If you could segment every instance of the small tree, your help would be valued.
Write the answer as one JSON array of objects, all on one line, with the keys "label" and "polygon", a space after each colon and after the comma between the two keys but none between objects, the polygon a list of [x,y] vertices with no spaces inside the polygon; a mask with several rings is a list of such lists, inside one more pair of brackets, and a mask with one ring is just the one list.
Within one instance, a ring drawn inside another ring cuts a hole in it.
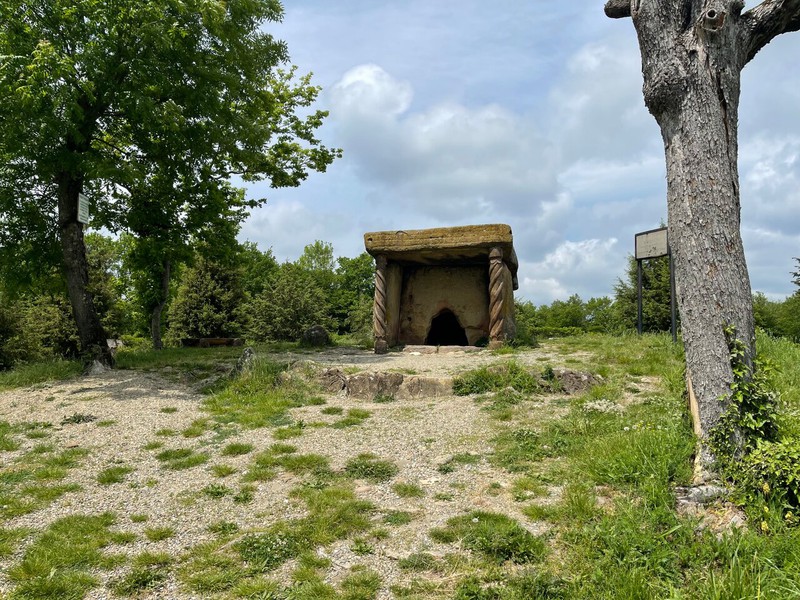
[{"label": "small tree", "polygon": [[248,311],[250,326],[250,335],[257,340],[273,340],[298,341],[305,329],[317,324],[330,327],[327,298],[314,276],[307,270],[292,263],[284,263],[261,294],[254,298]]},{"label": "small tree", "polygon": [[181,279],[176,297],[170,309],[169,319],[171,336],[177,338],[229,337],[241,333],[243,328],[242,302],[244,295],[241,279],[241,271],[235,266],[201,256],[197,256],[194,264],[186,268]]},{"label": "small tree", "polygon": [[[670,302],[671,288],[668,256],[642,261],[642,330],[646,332],[662,332],[671,330],[671,307]],[[628,329],[636,329],[638,319],[638,300],[637,289],[638,281],[637,260],[629,255],[625,279],[619,279],[614,287],[615,301],[615,309],[624,327]]]}]

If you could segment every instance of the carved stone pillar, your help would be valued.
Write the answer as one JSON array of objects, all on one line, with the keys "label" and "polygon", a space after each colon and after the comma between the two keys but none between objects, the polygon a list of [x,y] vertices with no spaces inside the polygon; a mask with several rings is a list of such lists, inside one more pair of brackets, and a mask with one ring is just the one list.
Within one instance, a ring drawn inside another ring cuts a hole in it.
[{"label": "carved stone pillar", "polygon": [[502,345],[505,341],[504,307],[506,290],[504,272],[505,267],[503,263],[503,250],[497,246],[491,249],[489,256],[489,312],[490,346],[497,346]]},{"label": "carved stone pillar", "polygon": [[375,290],[373,316],[374,350],[376,354],[388,353],[387,332],[387,260],[386,255],[378,255],[376,259]]}]

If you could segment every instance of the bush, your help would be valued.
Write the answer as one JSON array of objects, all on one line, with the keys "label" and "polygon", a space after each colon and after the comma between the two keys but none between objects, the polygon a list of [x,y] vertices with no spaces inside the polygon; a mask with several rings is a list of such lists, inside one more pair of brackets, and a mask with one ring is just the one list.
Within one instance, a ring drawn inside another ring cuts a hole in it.
[{"label": "bush", "polygon": [[295,341],[299,339],[304,331],[315,324],[330,328],[327,300],[323,291],[312,274],[292,263],[284,263],[262,293],[254,299],[249,310],[250,334],[255,340],[284,340]]},{"label": "bush", "polygon": [[243,329],[242,306],[244,296],[240,270],[223,264],[199,257],[194,265],[184,271],[178,291],[169,313],[170,337],[179,338],[227,337],[239,334]]},{"label": "bush", "polygon": [[33,299],[23,298],[0,310],[0,369],[10,368],[16,364],[44,361],[59,357],[74,358],[79,354],[79,339],[69,303],[64,297],[56,295],[41,295]]}]

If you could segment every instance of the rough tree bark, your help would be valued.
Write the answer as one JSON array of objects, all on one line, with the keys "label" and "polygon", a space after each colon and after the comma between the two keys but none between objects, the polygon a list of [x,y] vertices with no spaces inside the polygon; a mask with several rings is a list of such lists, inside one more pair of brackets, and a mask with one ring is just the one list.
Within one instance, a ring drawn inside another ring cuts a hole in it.
[{"label": "rough tree bark", "polygon": [[108,346],[106,334],[94,305],[92,294],[87,291],[88,277],[88,265],[82,224],[78,222],[78,195],[82,187],[81,180],[66,173],[62,173],[57,176],[58,198],[58,212],[60,239],[63,256],[64,273],[67,285],[68,294],[79,335],[81,352],[85,363],[99,361],[105,366],[111,367],[114,363],[114,359]]},{"label": "rough tree bark", "polygon": [[97,361],[108,367],[113,367],[114,359],[107,342],[107,337],[94,304],[92,294],[87,291],[88,267],[82,224],[78,222],[78,200],[83,188],[84,178],[80,167],[84,154],[88,152],[97,122],[105,108],[98,102],[91,102],[85,95],[77,102],[83,117],[75,129],[67,134],[62,154],[65,168],[54,176],[58,195],[58,219],[65,277],[71,305],[79,335],[82,356],[87,365]]},{"label": "rough tree bark", "polygon": [[[677,291],[686,356],[687,373],[699,406],[700,429],[703,437],[719,422],[733,379],[724,329],[732,325],[747,348],[747,361],[751,364],[756,351],[751,291],[740,232],[740,208],[737,133],[741,69],[776,35],[800,29],[800,0],[767,0],[743,14],[743,0],[609,0],[604,9],[610,18],[632,17],[642,55],[643,93],[646,106],[660,126],[666,154],[669,241],[674,257]],[[701,454],[701,467],[708,468],[713,458],[705,445]]]},{"label": "rough tree bark", "polygon": [[151,321],[150,325],[153,348],[160,351],[163,347],[161,335],[161,318],[163,310],[169,296],[169,287],[171,272],[171,262],[165,259],[162,264],[160,298],[153,308],[151,314]]}]

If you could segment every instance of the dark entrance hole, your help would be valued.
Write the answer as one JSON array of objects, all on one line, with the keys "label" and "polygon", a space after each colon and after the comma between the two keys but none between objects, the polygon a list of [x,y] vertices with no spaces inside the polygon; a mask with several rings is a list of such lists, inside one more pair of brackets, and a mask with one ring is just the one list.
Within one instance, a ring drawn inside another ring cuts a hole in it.
[{"label": "dark entrance hole", "polygon": [[432,319],[430,329],[427,337],[425,341],[426,345],[447,346],[465,346],[469,344],[464,329],[459,323],[457,318],[452,311],[445,309]]}]

